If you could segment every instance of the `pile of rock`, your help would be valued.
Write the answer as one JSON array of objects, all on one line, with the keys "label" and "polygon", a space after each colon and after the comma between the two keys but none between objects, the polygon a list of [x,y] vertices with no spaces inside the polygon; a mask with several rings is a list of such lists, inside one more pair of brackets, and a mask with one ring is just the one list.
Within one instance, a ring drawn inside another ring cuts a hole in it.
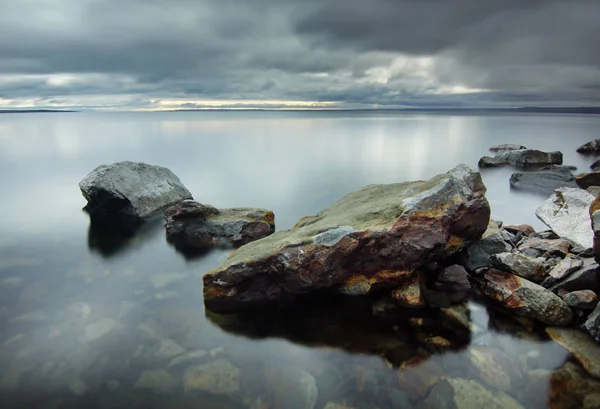
[{"label": "pile of rock", "polygon": [[516,167],[524,169],[534,166],[561,165],[563,161],[563,157],[562,153],[557,151],[549,152],[545,152],[527,148],[521,145],[504,144],[496,146],[490,148],[490,151],[495,152],[495,157],[491,157],[485,156],[480,159],[479,164],[480,168],[494,167],[508,165],[512,165]]},{"label": "pile of rock", "polygon": [[148,220],[164,212],[168,241],[185,254],[195,251],[201,251],[214,246],[239,246],[272,234],[274,230],[274,212],[265,209],[247,208],[219,209],[193,201],[191,193],[169,169],[148,164],[126,161],[97,167],[78,184],[82,193],[88,202],[84,209],[89,213],[92,225],[112,226],[121,231],[125,226],[128,234]]},{"label": "pile of rock", "polygon": [[545,152],[537,150],[528,149],[521,145],[504,144],[493,147],[489,149],[496,154],[494,158],[485,156],[481,158],[478,164],[480,168],[486,168],[510,165],[523,169],[536,168],[538,171],[518,172],[512,174],[509,181],[512,188],[537,193],[550,195],[555,189],[562,187],[577,187],[576,178],[572,171],[575,167],[562,165],[563,159],[562,153],[557,151],[553,152]]}]

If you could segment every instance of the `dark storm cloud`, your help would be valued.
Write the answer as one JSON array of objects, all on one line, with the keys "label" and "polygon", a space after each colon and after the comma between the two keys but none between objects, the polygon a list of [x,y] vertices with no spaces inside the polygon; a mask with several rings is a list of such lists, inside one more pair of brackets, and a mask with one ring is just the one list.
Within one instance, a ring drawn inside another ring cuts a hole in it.
[{"label": "dark storm cloud", "polygon": [[441,0],[287,0],[221,1],[163,0],[0,0],[0,102],[41,105],[53,103],[98,106],[155,106],[157,100],[189,100],[193,106],[202,107],[206,100],[224,100],[227,106],[238,107],[242,100],[265,100],[268,108],[276,101],[332,101],[346,107],[385,106],[450,106],[530,104],[600,104],[600,31],[598,21],[600,2],[593,0],[507,0],[501,1]]}]

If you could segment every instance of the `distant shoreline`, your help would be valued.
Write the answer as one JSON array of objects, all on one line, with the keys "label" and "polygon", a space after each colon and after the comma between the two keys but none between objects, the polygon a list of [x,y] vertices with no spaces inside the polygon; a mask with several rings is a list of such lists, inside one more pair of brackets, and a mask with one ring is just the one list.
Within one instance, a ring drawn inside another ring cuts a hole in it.
[{"label": "distant shoreline", "polygon": [[[552,114],[571,114],[600,115],[600,107],[521,107],[519,108],[404,108],[400,109],[392,108],[388,109],[384,108],[370,109],[366,108],[358,109],[277,109],[255,108],[219,108],[197,109],[185,109],[146,111],[127,110],[105,111],[102,112],[141,112],[145,113],[160,112],[162,113],[167,112],[335,112],[358,113],[465,113],[529,113]],[[88,112],[97,112],[93,110],[85,111],[41,109],[10,109],[6,110],[0,110],[0,114],[47,113],[65,113]]]},{"label": "distant shoreline", "polygon": [[68,113],[79,112],[81,111],[67,110],[58,110],[42,109],[36,110],[34,109],[20,110],[16,109],[18,110],[0,110],[0,114],[4,114],[23,113]]}]

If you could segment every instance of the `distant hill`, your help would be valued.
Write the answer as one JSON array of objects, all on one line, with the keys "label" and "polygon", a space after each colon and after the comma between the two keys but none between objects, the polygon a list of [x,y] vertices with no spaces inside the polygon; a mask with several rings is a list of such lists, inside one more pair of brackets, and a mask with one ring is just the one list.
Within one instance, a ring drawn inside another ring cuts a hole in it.
[{"label": "distant hill", "polygon": [[27,109],[25,110],[16,109],[12,110],[0,110],[0,114],[11,113],[62,113],[77,112],[79,111],[67,110],[61,110],[39,109]]}]

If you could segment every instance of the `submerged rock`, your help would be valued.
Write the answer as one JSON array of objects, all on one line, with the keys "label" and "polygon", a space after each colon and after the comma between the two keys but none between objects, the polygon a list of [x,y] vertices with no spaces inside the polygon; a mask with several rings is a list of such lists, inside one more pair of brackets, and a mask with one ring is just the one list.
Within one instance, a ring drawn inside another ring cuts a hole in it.
[{"label": "submerged rock", "polygon": [[593,171],[595,172],[578,174],[575,180],[577,185],[582,188],[586,189],[593,186],[600,186],[600,171]]},{"label": "submerged rock", "polygon": [[274,213],[269,210],[253,208],[244,208],[218,209],[211,206],[203,205],[192,200],[186,200],[171,207],[165,211],[165,223],[167,240],[178,248],[184,250],[205,249],[214,246],[239,246],[266,237],[274,232]]},{"label": "submerged rock", "polygon": [[459,378],[447,378],[437,383],[433,388],[430,394],[423,402],[422,407],[427,408],[449,409],[466,408],[507,409],[524,409],[522,405],[504,392],[490,391],[478,382],[474,380]]},{"label": "submerged rock", "polygon": [[312,375],[302,370],[293,367],[275,364],[266,364],[263,370],[264,385],[271,402],[274,408],[299,409],[313,409],[316,404],[318,396],[318,391],[315,379]]},{"label": "submerged rock", "polygon": [[550,380],[550,389],[549,393],[550,401],[548,407],[555,409],[574,409],[585,408],[584,403],[588,405],[586,409],[591,409],[595,406],[590,406],[589,397],[593,397],[600,389],[600,381],[590,378],[577,364],[568,361],[564,366],[553,373]]},{"label": "submerged rock", "polygon": [[540,194],[549,195],[553,193],[556,188],[567,187],[577,188],[577,184],[575,182],[575,177],[569,169],[563,168],[558,169],[537,171],[535,172],[517,173],[513,173],[510,178],[509,182],[512,188]]},{"label": "submerged rock", "polygon": [[481,175],[461,164],[447,173],[439,175],[427,181],[409,182],[386,185],[372,185],[350,194],[316,215],[302,218],[293,229],[279,232],[241,247],[223,265],[204,276],[204,294],[206,306],[212,310],[229,311],[269,302],[287,301],[301,295],[324,290],[354,295],[367,294],[378,288],[392,288],[402,284],[414,271],[427,262],[445,258],[465,248],[468,242],[479,239],[487,227],[490,212]]},{"label": "submerged rock", "polygon": [[594,171],[599,171],[600,169],[600,159],[599,159],[595,161],[590,165],[590,169],[592,169]]},{"label": "submerged rock", "polygon": [[175,386],[175,380],[171,374],[164,370],[149,370],[142,373],[134,385],[134,389],[146,389],[151,390],[155,393],[160,394],[170,394],[174,392]]},{"label": "submerged rock", "polygon": [[546,152],[530,149],[523,149],[519,150],[504,150],[500,151],[496,154],[496,158],[507,162],[519,168],[526,168],[532,166],[537,166],[557,164],[560,165],[563,161],[563,154],[557,151],[551,152]]},{"label": "submerged rock", "polygon": [[576,151],[579,153],[600,153],[600,139],[596,139],[589,142],[580,146]]},{"label": "submerged rock", "polygon": [[578,329],[570,328],[565,328],[547,327],[546,332],[550,337],[554,341],[569,351],[581,364],[588,373],[596,378],[600,378],[600,345],[588,334]]},{"label": "submerged rock", "polygon": [[198,391],[219,395],[231,395],[240,392],[240,369],[236,367],[228,361],[223,359],[219,359],[212,362],[187,368],[183,375],[183,384],[185,393],[188,394]]},{"label": "submerged rock", "polygon": [[590,224],[589,208],[595,198],[585,190],[573,188],[558,188],[553,195],[536,210],[536,216],[556,233],[556,234],[573,242],[584,248],[591,248],[593,244],[593,233]]},{"label": "submerged rock", "polygon": [[496,270],[490,269],[481,276],[472,278],[475,287],[483,293],[513,313],[535,319],[547,324],[562,326],[572,324],[572,312],[569,306],[557,295],[536,284],[512,274]]},{"label": "submerged rock", "polygon": [[494,146],[493,146],[488,149],[492,152],[496,152],[504,150],[520,150],[527,149],[525,146],[517,144],[502,144]]},{"label": "submerged rock", "polygon": [[545,268],[543,263],[536,259],[532,258],[520,253],[507,253],[494,254],[491,259],[492,266],[500,270],[509,272],[533,282],[538,283],[543,279],[546,273]]},{"label": "submerged rock", "polygon": [[482,381],[493,388],[497,388],[506,392],[510,392],[517,385],[522,381],[522,375],[516,364],[504,353],[498,349],[483,347],[471,347],[467,352],[469,370],[473,373],[473,377]]},{"label": "submerged rock", "polygon": [[109,220],[131,222],[139,222],[174,204],[186,199],[191,199],[192,195],[172,172],[168,168],[141,163],[126,161],[112,164],[99,166],[78,183],[82,193],[88,202],[85,209],[93,216]]}]

